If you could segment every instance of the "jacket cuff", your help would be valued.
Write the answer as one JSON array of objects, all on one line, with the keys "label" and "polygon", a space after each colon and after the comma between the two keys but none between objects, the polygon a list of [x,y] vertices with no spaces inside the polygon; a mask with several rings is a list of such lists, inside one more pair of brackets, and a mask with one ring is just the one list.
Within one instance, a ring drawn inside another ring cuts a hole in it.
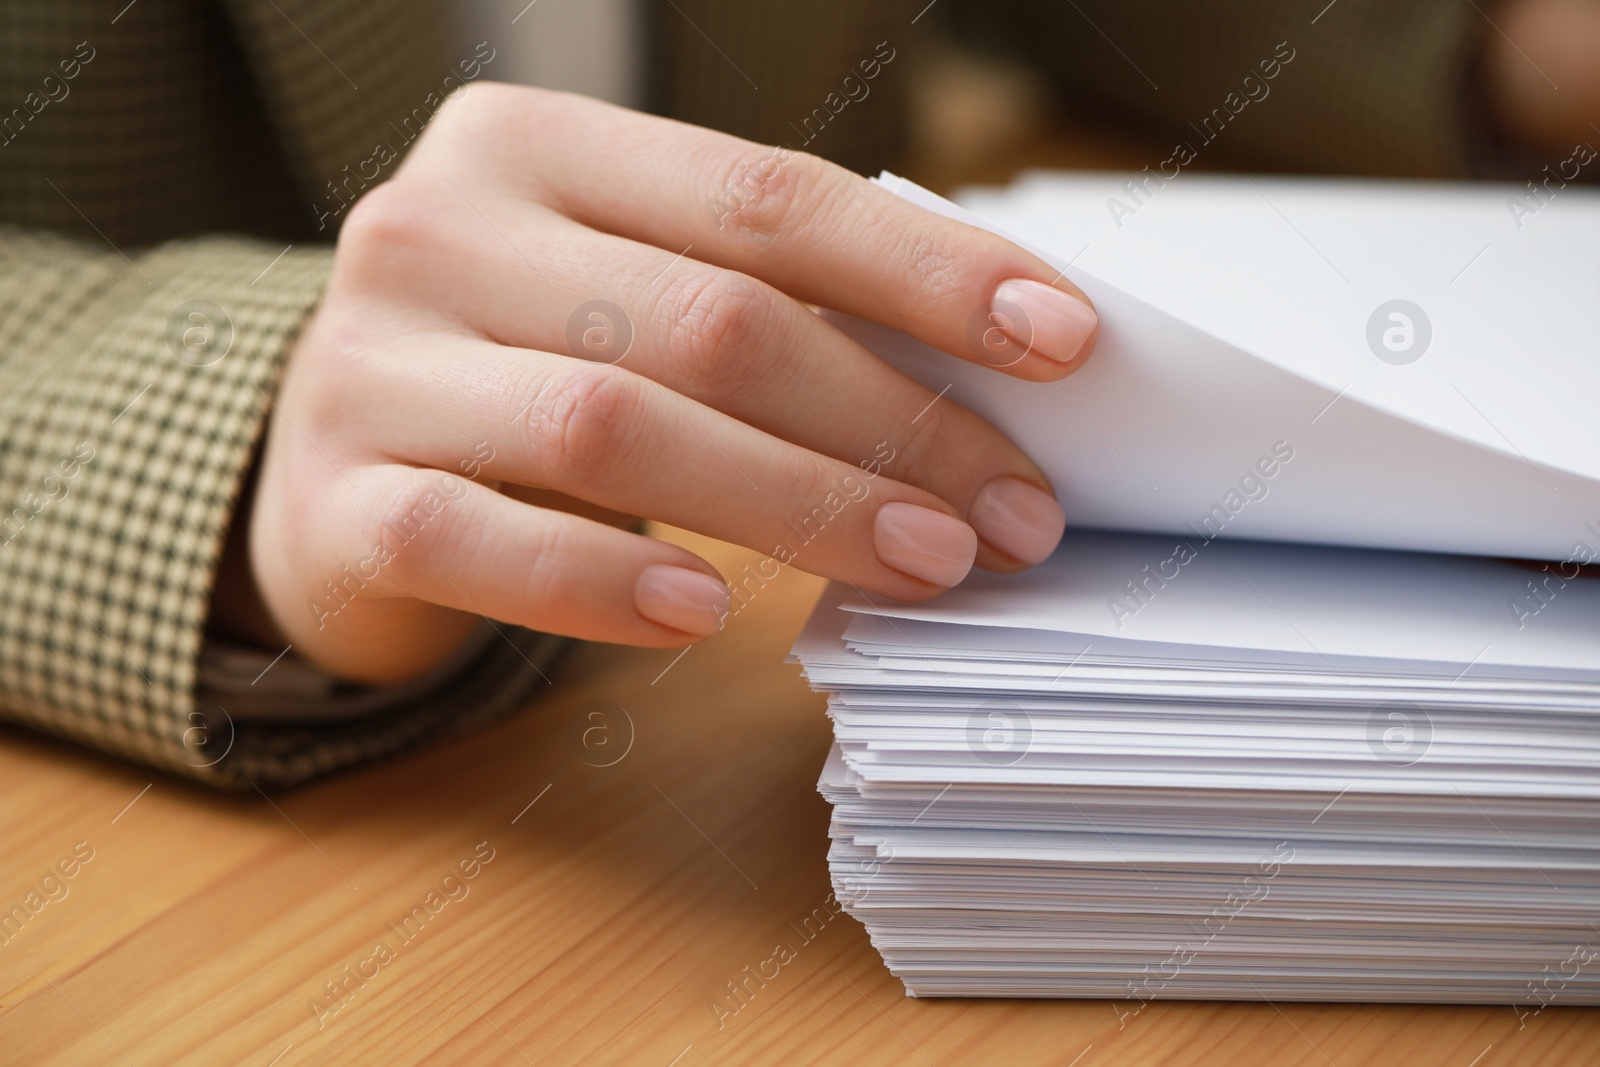
[{"label": "jacket cuff", "polygon": [[7,233],[0,246],[0,328],[6,335],[0,374],[0,573],[0,706],[7,717],[85,744],[196,777],[215,776],[194,766],[195,676],[212,587],[227,528],[257,446],[282,365],[329,272],[331,250],[281,249],[253,241],[215,238],[171,243],[130,257],[42,235]]},{"label": "jacket cuff", "polygon": [[291,784],[505,714],[533,694],[565,641],[511,630],[431,687],[340,697],[341,716],[313,722],[234,721],[226,707],[231,697],[199,679],[206,620],[226,535],[262,435],[283,365],[327,281],[333,253],[221,237],[175,242],[129,258],[46,235],[0,231],[0,604],[0,715],[44,731],[225,788]]}]

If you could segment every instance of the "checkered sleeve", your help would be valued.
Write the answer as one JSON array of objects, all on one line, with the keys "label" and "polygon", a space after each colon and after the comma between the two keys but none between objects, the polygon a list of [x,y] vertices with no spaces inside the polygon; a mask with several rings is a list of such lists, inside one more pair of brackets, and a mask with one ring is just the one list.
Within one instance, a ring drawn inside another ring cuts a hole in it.
[{"label": "checkered sleeve", "polygon": [[499,714],[526,698],[555,651],[553,639],[521,632],[486,649],[448,685],[360,716],[306,724],[235,722],[224,701],[209,699],[196,677],[217,563],[286,353],[323,287],[332,254],[226,237],[177,241],[129,257],[36,232],[0,229],[0,605],[0,713],[17,722],[222,786],[289,784]]},{"label": "checkered sleeve", "polygon": [[[218,672],[219,646],[205,628],[219,559],[264,429],[282,366],[323,287],[333,258],[329,241],[347,204],[390,173],[367,169],[380,142],[401,153],[451,89],[481,69],[450,45],[439,0],[224,0],[214,5],[131,5],[111,20],[97,0],[29,0],[0,10],[0,99],[40,101],[39,71],[65,71],[49,103],[33,102],[0,133],[0,538],[0,718],[224,787],[288,785],[483,722],[528,703],[564,641],[511,628],[469,647],[425,683],[372,691],[323,677],[313,691],[286,693]],[[231,231],[285,234],[279,241],[192,235]]]},{"label": "checkered sleeve", "polygon": [[278,251],[246,240],[181,241],[129,256],[31,232],[8,230],[0,240],[0,604],[0,697],[10,718],[168,767],[181,762],[187,718],[194,702],[194,672],[216,561],[283,357],[323,284],[330,259],[325,251]]},{"label": "checkered sleeve", "polygon": [[380,144],[399,157],[442,104],[446,94],[464,85],[463,72],[494,78],[496,66],[471,62],[479,52],[453,44],[443,0],[381,0],[356,3],[321,0],[223,0],[235,38],[297,185],[323,223],[336,223],[344,205],[393,172],[371,165]]},{"label": "checkered sleeve", "polygon": [[130,257],[45,235],[11,229],[0,240],[0,603],[0,694],[10,717],[103,748],[169,766],[182,762],[184,730],[193,704],[194,670],[220,547],[288,344],[320,291],[328,266],[328,253],[289,250],[274,264],[275,250],[249,241],[212,239],[173,243]]}]

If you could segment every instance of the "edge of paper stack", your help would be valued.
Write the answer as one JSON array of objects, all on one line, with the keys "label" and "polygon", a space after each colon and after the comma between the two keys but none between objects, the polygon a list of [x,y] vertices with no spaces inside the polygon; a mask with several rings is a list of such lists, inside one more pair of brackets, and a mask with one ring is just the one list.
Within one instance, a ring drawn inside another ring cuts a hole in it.
[{"label": "edge of paper stack", "polygon": [[[930,604],[901,606],[830,588],[793,649],[812,687],[826,692],[837,739],[818,786],[833,808],[829,861],[835,893],[912,995],[1482,1002],[1600,1004],[1600,733],[1600,578],[1573,579],[1526,629],[1506,631],[1507,604],[1537,571],[1501,560],[1216,541],[1159,584],[1143,569],[1173,557],[1170,538],[1071,532],[1053,560],[1019,576],[978,575]],[[1108,606],[1138,581],[1148,598],[1120,632]],[[1468,664],[1440,658],[1440,648],[1469,645],[1480,654]]]}]

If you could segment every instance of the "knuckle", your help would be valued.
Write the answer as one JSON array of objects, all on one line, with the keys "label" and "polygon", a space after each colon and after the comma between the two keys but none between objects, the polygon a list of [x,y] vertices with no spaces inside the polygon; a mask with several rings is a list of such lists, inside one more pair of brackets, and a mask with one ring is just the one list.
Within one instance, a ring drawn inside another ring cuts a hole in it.
[{"label": "knuckle", "polygon": [[398,260],[408,260],[421,249],[431,236],[432,224],[439,210],[416,192],[409,181],[393,180],[379,185],[368,192],[351,208],[340,229],[336,251],[342,267],[363,273],[387,268]]},{"label": "knuckle", "polygon": [[583,554],[582,546],[568,547],[576,528],[566,523],[539,523],[524,532],[528,566],[524,567],[519,599],[522,603],[533,606],[560,604],[562,587],[570,582],[570,575],[554,562]]},{"label": "knuckle", "polygon": [[597,120],[591,101],[579,95],[539,87],[484,81],[474,82],[448,99],[426,130],[424,142],[411,155],[425,161],[428,169],[462,159],[474,160],[480,167],[491,163],[502,175],[513,175],[521,187],[550,197],[556,190],[548,187],[550,180],[541,168],[527,168],[522,147],[529,144],[572,144]]},{"label": "knuckle", "polygon": [[717,216],[719,228],[731,230],[738,236],[763,240],[804,226],[811,215],[812,206],[828,181],[831,165],[815,156],[786,149],[753,145],[743,146],[720,161],[713,169],[717,184],[710,199]]},{"label": "knuckle", "polygon": [[595,101],[582,95],[543,87],[500,84],[501,95],[494,103],[498,107],[497,118],[553,143],[569,138],[575,126],[596,121]]},{"label": "knuckle", "polygon": [[430,119],[426,114],[427,104],[414,109],[414,115],[428,120],[424,135],[437,140],[452,139],[459,135],[472,135],[500,120],[508,118],[527,106],[526,95],[530,91],[518,86],[486,80],[472,82],[446,94],[442,102],[434,108]]},{"label": "knuckle", "polygon": [[448,485],[450,476],[434,470],[408,468],[396,474],[382,489],[377,502],[378,527],[374,537],[374,546],[381,546],[386,561],[382,568],[383,577],[401,591],[414,587],[432,554],[449,552],[447,541],[450,536],[449,513],[453,500]]},{"label": "knuckle", "polygon": [[679,375],[701,389],[719,393],[740,379],[764,336],[773,310],[773,302],[764,286],[748,276],[726,271],[707,271],[675,283],[658,303],[662,350],[669,354]]},{"label": "knuckle", "polygon": [[439,118],[450,123],[470,122],[479,117],[488,120],[504,116],[525,104],[527,94],[517,86],[488,80],[474,82],[447,95],[437,114]]},{"label": "knuckle", "polygon": [[627,373],[603,365],[573,364],[545,378],[537,388],[524,420],[530,450],[555,489],[589,489],[604,482],[623,460],[642,401],[637,380]]},{"label": "knuckle", "polygon": [[362,429],[373,426],[383,416],[368,405],[351,404],[350,397],[365,396],[395,379],[395,353],[403,342],[401,330],[414,337],[422,323],[412,320],[401,322],[388,303],[372,292],[353,293],[348,289],[333,292],[315,312],[295,346],[292,363],[278,397],[279,417],[294,420],[293,441],[305,434],[321,448],[335,447],[328,442],[360,443]]}]

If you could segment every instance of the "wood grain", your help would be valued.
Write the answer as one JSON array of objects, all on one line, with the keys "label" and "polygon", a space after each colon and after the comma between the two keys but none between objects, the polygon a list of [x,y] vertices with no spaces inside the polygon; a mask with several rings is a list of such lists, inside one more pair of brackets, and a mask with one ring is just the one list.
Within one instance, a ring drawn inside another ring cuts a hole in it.
[{"label": "wood grain", "polygon": [[[813,786],[830,737],[821,702],[782,660],[821,583],[790,572],[763,589],[720,635],[685,654],[589,646],[571,658],[537,707],[480,735],[280,796],[229,798],[13,730],[0,735],[0,905],[17,903],[81,841],[94,855],[0,951],[0,1064],[272,1064],[355,1063],[920,1064],[940,1065],[1407,1064],[1472,1067],[1595,1063],[1600,1055],[1600,1011],[1553,1006],[1522,1020],[1512,1008],[1162,1003],[907,1000],[849,916],[827,917],[826,808]],[[732,574],[753,556],[679,535]],[[769,981],[746,981],[783,944],[791,956]],[[408,941],[395,928],[418,906],[426,919],[412,918]],[[742,1003],[727,990],[746,980]]]}]

